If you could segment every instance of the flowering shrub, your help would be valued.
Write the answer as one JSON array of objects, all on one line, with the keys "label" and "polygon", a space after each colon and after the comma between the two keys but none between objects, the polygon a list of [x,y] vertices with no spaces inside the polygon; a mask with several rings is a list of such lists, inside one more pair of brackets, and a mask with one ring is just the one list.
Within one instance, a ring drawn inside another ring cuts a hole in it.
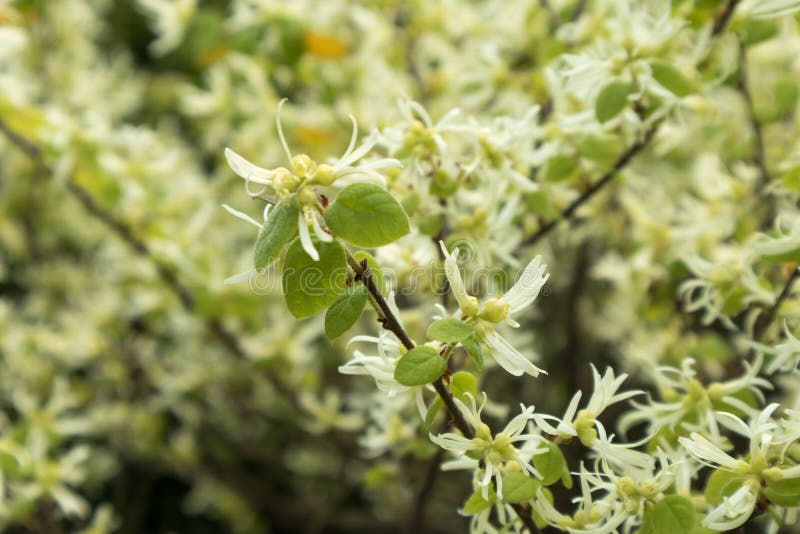
[{"label": "flowering shrub", "polygon": [[372,532],[376,531],[650,533],[796,530],[800,507],[799,278],[800,246],[800,3],[796,0],[592,0],[392,2],[96,0],[0,0],[0,526],[8,532]]}]

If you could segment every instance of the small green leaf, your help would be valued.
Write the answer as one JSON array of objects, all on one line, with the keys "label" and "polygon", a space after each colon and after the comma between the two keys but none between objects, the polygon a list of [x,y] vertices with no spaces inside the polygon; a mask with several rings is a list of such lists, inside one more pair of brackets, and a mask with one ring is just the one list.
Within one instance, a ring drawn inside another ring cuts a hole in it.
[{"label": "small green leaf", "polygon": [[429,429],[432,425],[436,417],[441,410],[443,406],[443,402],[441,398],[437,396],[429,408],[425,418],[424,425],[426,429]]},{"label": "small green leaf", "polygon": [[705,498],[709,505],[715,506],[721,503],[725,497],[732,495],[735,491],[741,487],[743,483],[743,479],[738,475],[729,471],[721,470],[717,470],[710,475],[707,481],[704,493]]},{"label": "small green leaf", "polygon": [[741,32],[741,38],[744,46],[751,46],[770,39],[779,33],[779,26],[773,21],[751,17],[747,17],[744,21]]},{"label": "small green leaf", "polygon": [[657,502],[653,511],[653,534],[673,534],[679,532],[691,532],[695,524],[695,512],[692,504],[687,498],[677,495],[670,495]]},{"label": "small green leaf", "polygon": [[599,122],[604,123],[618,115],[627,106],[627,99],[631,89],[631,84],[623,81],[613,81],[602,88],[595,103],[595,114]]},{"label": "small green leaf", "polygon": [[763,490],[764,497],[765,495],[769,501],[779,506],[788,507],[795,507],[800,506],[800,494],[790,495],[785,495],[775,491],[772,487],[768,487]]},{"label": "small green leaf", "polygon": [[382,272],[376,259],[372,255],[365,251],[358,251],[353,254],[354,256],[359,263],[366,259],[367,264],[375,284],[380,293],[384,295],[386,290]]},{"label": "small green leaf", "polygon": [[779,480],[768,480],[767,482],[770,489],[776,493],[786,496],[791,496],[800,495],[800,478],[784,478]]},{"label": "small green leaf", "polygon": [[502,477],[502,489],[503,501],[514,504],[528,501],[534,498],[539,487],[540,483],[521,472],[510,472]]},{"label": "small green leaf", "polygon": [[362,247],[375,247],[392,243],[409,232],[409,224],[408,217],[398,201],[389,193],[377,185],[364,183],[355,183],[343,189],[335,201],[325,212],[324,216],[326,224],[333,233],[349,242]]},{"label": "small green leaf", "polygon": [[466,393],[470,393],[475,399],[477,396],[477,378],[471,373],[464,371],[460,371],[453,374],[450,379],[450,390],[453,396],[464,402],[467,402],[467,398]]},{"label": "small green leaf", "polygon": [[661,62],[653,62],[651,66],[653,78],[663,87],[677,96],[682,97],[686,96],[694,92],[694,88],[690,80],[685,77],[679,70],[669,63]]},{"label": "small green leaf", "polygon": [[427,330],[427,336],[431,339],[448,343],[456,343],[461,341],[470,336],[474,333],[474,328],[470,325],[463,322],[456,318],[451,317],[439,320],[432,323]]},{"label": "small green leaf", "polygon": [[319,254],[319,261],[315,261],[308,256],[298,238],[290,244],[285,256],[282,273],[282,285],[285,301],[290,312],[297,318],[309,317],[325,309],[344,291],[347,275],[345,251],[337,241],[325,243],[312,238],[315,247]]},{"label": "small green leaf", "polygon": [[430,236],[434,236],[438,234],[442,227],[443,219],[441,214],[433,214],[430,215],[419,217],[417,221],[417,227],[421,233]]},{"label": "small green leaf", "polygon": [[360,317],[367,300],[367,289],[362,283],[358,282],[347,288],[346,292],[336,299],[327,310],[325,317],[325,330],[326,336],[330,339],[335,339],[350,329],[353,325]]},{"label": "small green leaf", "polygon": [[800,261],[800,248],[796,248],[798,249],[789,250],[785,252],[776,254],[762,254],[761,257],[765,260],[772,263],[785,263],[796,262]]},{"label": "small green leaf", "polygon": [[577,167],[577,162],[574,157],[566,154],[555,154],[546,161],[543,168],[543,179],[550,182],[555,182],[567,180],[572,176],[573,172]]},{"label": "small green leaf", "polygon": [[254,252],[254,264],[256,269],[261,269],[268,266],[279,257],[286,244],[294,237],[298,229],[298,210],[294,202],[283,202],[274,207],[269,214],[258,234]]},{"label": "small green leaf", "polygon": [[547,486],[553,484],[561,479],[565,464],[565,459],[559,447],[553,443],[547,443],[548,452],[542,454],[538,454],[533,457],[533,462],[536,469],[542,477],[541,483]]},{"label": "small green leaf", "polygon": [[649,502],[645,504],[645,508],[642,519],[642,523],[638,529],[637,534],[654,534],[654,506]]},{"label": "small green leaf", "polygon": [[461,343],[472,359],[477,371],[481,371],[483,366],[483,353],[480,344],[475,336],[471,336],[461,341]]},{"label": "small green leaf", "polygon": [[431,383],[441,376],[446,367],[446,360],[440,356],[434,348],[424,345],[412,349],[402,356],[398,362],[394,374],[395,378],[400,384],[408,386],[416,386]]},{"label": "small green leaf", "polygon": [[561,480],[562,485],[567,489],[571,489],[574,483],[571,475],[568,468],[567,469],[565,463],[565,469],[562,471]]},{"label": "small green leaf", "polygon": [[476,489],[468,499],[461,510],[464,515],[474,515],[489,508],[496,499],[493,483],[491,483],[488,492],[488,500],[482,498],[482,488]]}]

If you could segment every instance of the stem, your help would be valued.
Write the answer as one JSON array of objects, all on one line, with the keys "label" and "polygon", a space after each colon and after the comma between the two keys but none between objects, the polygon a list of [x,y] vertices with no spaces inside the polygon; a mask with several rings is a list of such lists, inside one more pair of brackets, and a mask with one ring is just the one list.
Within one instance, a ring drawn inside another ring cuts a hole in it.
[{"label": "stem", "polygon": [[733,14],[737,5],[740,0],[729,0],[718,13],[714,21],[712,32],[712,36],[716,36],[722,33]]},{"label": "stem", "polygon": [[524,241],[522,245],[532,245],[539,241],[557,227],[561,222],[572,218],[576,211],[584,204],[590,200],[600,191],[613,180],[616,175],[627,166],[634,156],[644,149],[650,142],[658,129],[658,125],[652,125],[645,133],[643,137],[632,145],[616,160],[611,169],[606,172],[600,179],[595,182],[577,198],[570,203],[557,217],[543,224],[538,230]]},{"label": "stem", "polygon": [[756,115],[752,95],[749,89],[748,79],[747,58],[747,52],[745,47],[741,40],[739,40],[740,61],[739,70],[739,77],[737,81],[737,87],[745,102],[750,124],[754,138],[754,151],[753,160],[759,171],[760,177],[760,181],[756,189],[758,191],[762,190],[770,182],[770,176],[766,166],[765,149],[762,126]]},{"label": "stem", "polygon": [[770,307],[764,315],[759,318],[754,327],[754,331],[753,336],[756,340],[760,338],[776,317],[778,309],[783,302],[789,295],[793,285],[800,275],[800,269],[797,265],[790,276],[787,280],[781,292],[776,299],[775,303]]},{"label": "stem", "polygon": [[[347,261],[359,279],[366,287],[371,297],[370,301],[379,315],[379,321],[385,329],[393,333],[401,342],[406,349],[411,350],[416,346],[405,331],[397,318],[389,307],[388,303],[375,284],[373,278],[366,261],[360,262],[347,250]],[[476,435],[467,422],[444,383],[444,379],[440,376],[432,385],[448,410],[453,424],[466,438],[471,439]],[[539,529],[532,520],[529,507],[519,504],[512,504],[513,508],[527,529],[532,533],[538,533]]]}]

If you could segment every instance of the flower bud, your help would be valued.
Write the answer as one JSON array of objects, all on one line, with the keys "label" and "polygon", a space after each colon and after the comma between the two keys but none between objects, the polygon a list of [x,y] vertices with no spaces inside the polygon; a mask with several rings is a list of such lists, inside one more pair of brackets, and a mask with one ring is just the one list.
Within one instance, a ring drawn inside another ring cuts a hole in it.
[{"label": "flower bud", "polygon": [[316,163],[306,154],[298,154],[292,158],[291,167],[292,172],[297,176],[301,178],[305,178],[313,174],[316,168]]},{"label": "flower bud", "polygon": [[508,315],[509,305],[506,303],[501,303],[499,299],[492,298],[485,303],[483,308],[478,315],[481,318],[492,323],[497,323],[505,319]]},{"label": "flower bud", "polygon": [[318,184],[322,186],[329,186],[335,181],[337,177],[333,167],[327,164],[320,164],[316,169],[313,175],[312,182]]}]

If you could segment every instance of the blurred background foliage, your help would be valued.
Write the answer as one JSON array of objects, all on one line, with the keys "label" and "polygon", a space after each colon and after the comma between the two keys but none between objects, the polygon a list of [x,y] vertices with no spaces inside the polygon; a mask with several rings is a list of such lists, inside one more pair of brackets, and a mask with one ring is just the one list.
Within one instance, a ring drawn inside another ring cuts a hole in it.
[{"label": "blurred background foliage", "polygon": [[[438,475],[441,457],[414,420],[385,406],[381,421],[368,420],[384,400],[371,384],[337,374],[345,358],[344,342],[331,343],[322,336],[321,317],[299,322],[289,317],[274,281],[258,296],[245,285],[224,286],[223,279],[250,267],[253,232],[220,209],[221,202],[255,213],[222,155],[225,145],[268,168],[284,160],[273,123],[278,100],[290,98],[282,116],[290,147],[320,157],[341,153],[349,140],[349,112],[365,131],[398,120],[397,99],[416,98],[437,118],[455,105],[488,121],[499,114],[519,118],[549,97],[543,66],[587,42],[552,38],[552,21],[566,21],[581,2],[553,1],[548,12],[536,1],[442,1],[0,0],[0,249],[0,526],[10,532],[194,532],[461,532],[467,521],[455,513],[471,490],[467,474]],[[670,230],[672,211],[657,221],[659,198],[685,191],[701,205],[742,211],[722,214],[742,236],[755,231],[752,214],[767,209],[738,188],[724,191],[720,203],[697,177],[722,172],[695,150],[699,138],[724,163],[750,157],[752,138],[741,103],[735,103],[735,71],[729,70],[716,91],[676,128],[664,127],[660,148],[607,204],[590,213],[594,221],[542,247],[559,265],[544,298],[547,314],[525,319],[526,326],[545,334],[535,343],[550,374],[546,388],[492,373],[492,399],[514,405],[520,400],[557,414],[574,391],[590,385],[589,361],[601,368],[612,360],[631,370],[644,360],[678,363],[686,354],[702,359],[712,377],[724,377],[733,355],[729,333],[701,326],[696,316],[677,314],[676,288],[689,274],[674,252],[684,246]],[[541,192],[524,197],[526,212],[514,224],[527,231],[557,214],[552,200],[565,206],[570,194],[586,188],[588,173],[608,169],[630,135],[621,131],[555,135],[569,156],[550,160]],[[754,67],[754,93],[773,155],[786,156],[793,144],[785,124],[796,119],[797,75],[784,56],[773,52]],[[719,2],[671,2],[691,27],[709,23]],[[730,46],[710,53],[696,69],[700,80],[716,78],[730,65]],[[755,44],[778,35],[779,27],[751,25],[738,30]],[[424,332],[426,316],[411,309],[407,321],[413,332]],[[797,191],[797,165],[779,174],[789,189]],[[683,207],[689,220],[703,221],[707,211]],[[562,110],[578,104],[564,96],[555,106]],[[714,241],[714,227],[692,251]],[[377,326],[364,316],[360,329],[375,332]],[[730,315],[746,306],[733,295]],[[378,425],[380,430],[359,439],[358,431]],[[642,197],[657,205],[650,211],[637,205]],[[785,278],[776,266],[769,276]]]}]

